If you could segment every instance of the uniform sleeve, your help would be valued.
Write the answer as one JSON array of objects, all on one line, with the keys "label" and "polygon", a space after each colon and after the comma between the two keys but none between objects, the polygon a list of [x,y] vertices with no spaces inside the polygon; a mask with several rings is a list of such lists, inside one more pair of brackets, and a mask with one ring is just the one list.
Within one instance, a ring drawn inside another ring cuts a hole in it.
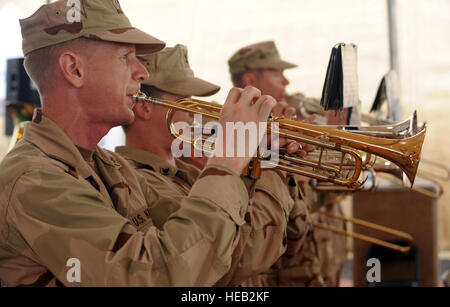
[{"label": "uniform sleeve", "polygon": [[[226,273],[230,266],[232,252],[238,238],[236,230],[243,220],[248,201],[248,194],[245,186],[237,175],[225,169],[210,169],[205,170],[193,188],[190,196],[184,199],[179,210],[171,216],[161,231],[152,226],[144,232],[136,229],[128,219],[118,214],[86,180],[79,180],[58,170],[51,169],[32,170],[21,176],[12,189],[8,202],[7,219],[10,229],[7,243],[18,251],[30,248],[32,257],[51,272],[64,286],[202,286],[211,285]],[[70,282],[68,277],[71,273],[71,267],[66,265],[70,259],[78,259],[81,272],[79,282]],[[175,200],[161,198],[154,189],[152,199],[169,203]]]},{"label": "uniform sleeve", "polygon": [[250,201],[250,205],[246,214],[246,218],[247,224],[240,228],[240,240],[233,256],[232,266],[226,276],[217,284],[221,286],[234,286],[239,285],[252,276],[268,270],[286,250],[286,239],[287,223],[289,212],[292,208],[293,202],[285,182],[285,178],[283,173],[275,170],[266,170],[262,172],[261,178],[257,181],[254,194]]},{"label": "uniform sleeve", "polygon": [[289,217],[287,229],[287,248],[286,255],[294,255],[298,253],[301,249],[305,242],[308,233],[312,231],[312,227],[313,221],[308,209],[307,202],[302,194],[299,186],[294,177],[288,176],[287,180],[291,196],[294,202],[293,207],[289,214]]},{"label": "uniform sleeve", "polygon": [[309,212],[310,206],[313,202],[312,195],[308,191],[309,185],[300,186],[295,176],[288,176],[288,184],[291,196],[294,200],[294,205],[290,213],[287,229],[287,250],[274,265],[268,273],[263,276],[265,286],[300,286],[321,285],[323,282],[320,273],[320,264],[318,256],[317,244],[314,238],[314,230],[312,226],[313,222]]}]

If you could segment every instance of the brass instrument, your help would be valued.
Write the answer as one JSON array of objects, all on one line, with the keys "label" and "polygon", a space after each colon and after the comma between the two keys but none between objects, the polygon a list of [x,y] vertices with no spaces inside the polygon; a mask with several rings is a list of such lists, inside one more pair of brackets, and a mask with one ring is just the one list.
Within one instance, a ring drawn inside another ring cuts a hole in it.
[{"label": "brass instrument", "polygon": [[[373,128],[377,129],[381,127],[392,127],[399,132],[403,132],[404,135],[408,134],[403,131],[408,130],[411,135],[421,129],[421,127],[417,125],[417,117],[415,111],[413,117],[408,119],[402,123],[394,124],[387,120],[380,119],[370,115],[362,114],[361,120],[369,124],[379,126],[364,127],[367,128]],[[422,168],[418,171],[420,176],[431,180],[436,179],[443,181],[447,181],[450,180],[450,169],[448,166],[441,163],[424,158],[421,158],[422,166],[427,165],[427,168],[433,168],[433,171],[426,170]],[[411,121],[411,128],[406,129],[404,125],[406,121]],[[394,137],[394,135],[390,135],[389,137]],[[402,126],[405,129],[402,131]]]},{"label": "brass instrument", "polygon": [[[332,127],[320,126],[279,118],[269,118],[267,132],[271,132],[271,124],[276,122],[279,126],[275,132],[280,136],[297,142],[310,144],[318,147],[320,151],[318,161],[312,161],[283,153],[279,153],[279,163],[273,166],[281,170],[309,177],[354,189],[361,187],[365,181],[359,179],[363,168],[364,158],[362,152],[381,157],[399,166],[409,179],[412,185],[414,181],[420,159],[420,155],[426,131],[426,127],[414,135],[397,139],[392,139],[356,134],[352,132],[344,131]],[[138,93],[134,96],[136,103],[148,102],[169,108],[167,115],[167,123],[172,135],[192,144],[199,150],[203,150],[206,139],[203,135],[193,139],[185,140],[175,129],[172,122],[173,115],[177,111],[183,111],[195,114],[200,114],[218,121],[222,106],[217,104],[194,99],[182,99],[176,102],[165,101],[147,96],[143,93]],[[340,152],[343,162],[348,155],[352,161],[352,171],[349,175],[342,173],[343,165],[338,166],[324,162],[321,158],[327,150]],[[259,156],[255,160],[262,161],[263,157]]]},{"label": "brass instrument", "polygon": [[[377,189],[377,177],[384,178],[392,183],[404,187],[404,173],[398,166],[386,160],[374,157],[374,159],[370,159],[363,164],[363,171],[365,174],[367,179],[363,186],[358,190],[363,190],[368,191]],[[430,181],[437,187],[436,191],[430,191],[430,190],[415,186],[410,188],[411,191],[421,194],[434,199],[440,198],[443,194],[444,190],[441,184],[432,178],[426,178]],[[316,191],[329,192],[351,192],[354,190],[344,187],[322,182],[313,181],[312,186]],[[332,162],[338,160],[339,156],[334,153],[334,157],[328,156],[325,160],[336,165],[340,162]],[[353,165],[350,161],[344,164],[347,168],[352,169]],[[308,156],[317,156],[316,152],[308,153]],[[426,177],[419,172],[417,176]]]},{"label": "brass instrument", "polygon": [[353,126],[349,125],[333,126],[328,127],[334,127],[341,130],[365,135],[385,138],[400,139],[406,136],[412,136],[423,130],[426,124],[418,125],[417,117],[417,113],[418,112],[414,111],[413,115],[407,119],[399,123],[381,124],[369,126]]},{"label": "brass instrument", "polygon": [[324,224],[315,222],[314,226],[318,228],[323,229],[347,236],[390,249],[398,251],[404,253],[410,251],[413,245],[413,239],[411,235],[407,233],[373,223],[365,221],[360,219],[350,218],[332,213],[323,211],[318,211],[312,215],[318,214],[341,220],[346,222],[350,222],[354,224],[358,225],[384,233],[398,237],[404,239],[408,244],[407,246],[403,246],[399,245],[369,236],[362,234],[348,231]]},{"label": "brass instrument", "polygon": [[[270,133],[270,122],[279,123],[279,128],[276,132],[283,137],[300,142],[314,145],[321,148],[317,154],[317,161],[290,156],[285,153],[280,153],[280,163],[275,166],[279,169],[320,180],[324,180],[336,187],[340,186],[345,189],[360,187],[363,183],[357,180],[363,168],[373,164],[372,155],[381,155],[400,164],[403,169],[408,172],[408,176],[413,181],[419,160],[421,148],[425,134],[425,128],[418,134],[408,138],[393,140],[377,138],[371,136],[359,135],[329,127],[323,127],[282,119],[268,119],[268,129]],[[194,99],[182,99],[176,102],[165,101],[149,97],[142,93],[134,95],[137,103],[147,102],[169,108],[166,119],[170,131],[173,136],[191,144],[198,150],[211,149],[203,135],[193,139],[187,139],[175,129],[172,120],[176,111],[183,111],[195,114],[199,114],[218,121],[222,105]],[[318,223],[314,223],[316,227],[323,228],[338,233],[404,252],[410,249],[412,244],[412,239],[410,235],[368,222],[342,217],[336,217],[382,231],[397,235],[408,240],[410,247],[404,247],[360,234],[357,234]],[[330,161],[326,156],[330,154],[341,160],[340,165],[332,163],[321,163],[322,159]],[[338,177],[347,166],[354,174],[344,178]],[[311,167],[310,171],[303,170],[304,166]],[[333,154],[324,149],[332,150]],[[348,160],[353,162],[343,163]]]},{"label": "brass instrument", "polygon": [[[359,134],[394,139],[400,139],[406,136],[412,136],[424,129],[425,125],[418,125],[417,118],[417,113],[416,110],[410,118],[396,124],[390,123],[387,121],[379,120],[369,115],[363,114],[362,118],[375,126],[368,127],[364,126],[336,125],[327,127],[334,127],[334,128]],[[443,193],[443,187],[436,179],[447,181],[450,179],[450,168],[442,164],[426,159],[421,158],[422,167],[424,163],[435,168],[433,172],[420,169],[418,171],[418,176],[426,178],[432,182],[437,186],[437,191],[431,191],[418,187],[411,187],[411,190],[434,199],[441,197]],[[401,169],[395,165],[389,162],[383,161],[378,162],[374,156],[375,159],[369,161],[363,165],[366,170],[374,170],[369,175],[369,184],[365,184],[362,189],[367,190],[376,189],[375,181],[376,177],[375,173],[391,174],[400,181],[398,182],[391,177],[383,177],[395,184],[403,185],[403,173]],[[314,189],[318,191],[339,192],[346,192],[353,191],[343,187],[327,184],[322,182],[313,184]],[[350,162],[348,166],[352,167]],[[336,154],[334,158],[336,160]]]}]

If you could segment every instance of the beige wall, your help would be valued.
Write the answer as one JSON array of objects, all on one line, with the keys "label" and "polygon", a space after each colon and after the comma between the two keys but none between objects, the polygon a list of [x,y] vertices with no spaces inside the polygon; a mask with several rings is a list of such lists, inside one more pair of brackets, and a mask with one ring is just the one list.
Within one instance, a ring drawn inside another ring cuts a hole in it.
[{"label": "beige wall", "polygon": [[[450,41],[450,1],[399,1],[399,42],[401,73],[403,92],[403,109],[405,114],[411,114],[413,109],[417,109],[420,119],[428,121],[428,130],[423,152],[423,156],[450,166],[450,130],[449,126],[450,116],[450,59],[449,55]],[[443,185],[446,192],[439,201],[440,211],[439,227],[440,245],[441,250],[450,250],[450,181]]]},{"label": "beige wall", "polygon": [[[286,75],[291,81],[287,91],[302,91],[311,96],[320,96],[331,47],[338,42],[356,43],[358,47],[359,82],[360,94],[364,110],[368,110],[373,100],[381,77],[389,68],[386,2],[381,0],[319,0],[315,1],[283,0],[230,0],[226,1],[212,0],[154,0],[150,1],[128,0],[121,1],[124,10],[135,25],[164,40],[171,46],[177,43],[183,43],[189,47],[191,64],[197,75],[223,86],[222,90],[211,99],[223,102],[231,85],[226,62],[233,52],[244,45],[263,40],[275,40],[283,57],[299,64],[299,68],[287,71]],[[418,110],[419,119],[428,121],[428,130],[423,156],[450,165],[450,148],[448,123],[450,112],[450,56],[450,0],[399,0],[397,9],[400,70],[404,117],[409,116],[414,109]],[[443,186],[448,191],[440,200],[440,248],[450,251],[450,182]],[[25,16],[31,14],[43,1],[13,1],[22,7]]]}]

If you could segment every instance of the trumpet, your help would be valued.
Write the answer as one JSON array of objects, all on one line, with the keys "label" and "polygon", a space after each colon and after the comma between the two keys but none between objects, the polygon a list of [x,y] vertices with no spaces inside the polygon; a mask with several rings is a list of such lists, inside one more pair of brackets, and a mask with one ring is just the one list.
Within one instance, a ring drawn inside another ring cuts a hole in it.
[{"label": "trumpet", "polygon": [[[363,113],[360,119],[372,126],[361,126],[341,125],[327,126],[346,131],[371,136],[394,139],[400,139],[409,136],[413,136],[425,128],[425,124],[419,125],[417,119],[417,114],[416,110],[411,117],[399,123],[394,123],[390,121],[377,118]],[[422,169],[418,169],[418,176],[425,178],[433,182],[437,186],[437,190],[433,192],[419,187],[412,187],[411,190],[418,193],[436,199],[443,195],[443,187],[436,179],[443,181],[450,181],[450,168],[443,164],[427,159],[421,158]],[[381,162],[374,168],[377,173],[389,174],[394,175],[394,178],[385,176],[383,177],[395,183],[397,183],[394,179],[398,178],[400,181],[399,185],[403,185],[403,171],[391,163],[387,166]],[[313,186],[317,191],[344,192],[352,191],[341,187],[329,184],[316,182]],[[375,172],[371,171],[368,176],[370,184],[365,184],[363,189],[368,190],[375,189],[376,185],[375,182],[376,176]],[[310,112],[303,115],[306,117],[312,114],[317,114],[324,117],[325,112],[320,112],[313,108],[309,108]],[[366,170],[371,169],[375,163],[377,157],[369,162],[363,165]],[[427,170],[423,169],[424,165],[428,165]],[[432,171],[428,170],[431,167]]]},{"label": "trumpet", "polygon": [[[395,139],[383,138],[359,134],[330,127],[314,125],[281,118],[269,118],[267,125],[268,133],[272,132],[272,123],[276,123],[278,127],[274,132],[280,136],[293,141],[310,144],[319,148],[319,157],[316,162],[280,152],[279,157],[279,163],[272,165],[281,170],[340,185],[356,190],[364,184],[364,180],[359,180],[363,168],[364,158],[362,152],[372,155],[379,156],[397,165],[405,174],[413,185],[420,159],[420,155],[426,132],[426,127],[414,135]],[[183,138],[175,129],[172,120],[176,111],[182,111],[202,115],[218,121],[222,105],[189,98],[179,100],[176,102],[166,101],[150,97],[140,92],[133,96],[136,103],[148,102],[169,108],[166,119],[169,130],[174,137],[179,138],[194,145],[199,150],[203,150],[206,138],[202,135],[189,139]],[[329,150],[340,152],[342,162],[348,155],[352,161],[352,172],[343,172],[344,164],[337,166],[323,160],[324,152]],[[264,158],[259,155],[254,159],[256,167]]]}]

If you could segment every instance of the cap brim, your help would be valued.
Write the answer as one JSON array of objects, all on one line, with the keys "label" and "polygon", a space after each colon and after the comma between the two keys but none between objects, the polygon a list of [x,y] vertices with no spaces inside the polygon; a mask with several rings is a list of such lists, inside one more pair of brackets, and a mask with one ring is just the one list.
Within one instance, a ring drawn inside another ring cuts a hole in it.
[{"label": "cap brim", "polygon": [[258,67],[253,67],[251,68],[256,68],[275,69],[283,70],[286,69],[294,68],[298,67],[298,65],[279,59],[274,59],[276,60],[269,61],[265,61],[256,65]]},{"label": "cap brim", "polygon": [[294,68],[299,67],[297,66],[299,65],[295,64],[285,61],[281,60],[279,63],[279,64],[282,68],[280,69],[287,69]]},{"label": "cap brim", "polygon": [[138,29],[134,28],[126,28],[124,29],[117,29],[105,31],[100,33],[96,33],[88,37],[93,38],[97,38],[101,40],[120,43],[132,44],[136,44],[136,54],[141,55],[153,53],[162,50],[165,46],[165,42],[162,41]]},{"label": "cap brim", "polygon": [[174,82],[170,83],[167,83],[157,87],[163,90],[177,95],[188,96],[197,96],[202,97],[214,95],[216,93],[220,90],[221,87],[196,77],[191,77],[193,78],[188,78],[181,81]]}]

